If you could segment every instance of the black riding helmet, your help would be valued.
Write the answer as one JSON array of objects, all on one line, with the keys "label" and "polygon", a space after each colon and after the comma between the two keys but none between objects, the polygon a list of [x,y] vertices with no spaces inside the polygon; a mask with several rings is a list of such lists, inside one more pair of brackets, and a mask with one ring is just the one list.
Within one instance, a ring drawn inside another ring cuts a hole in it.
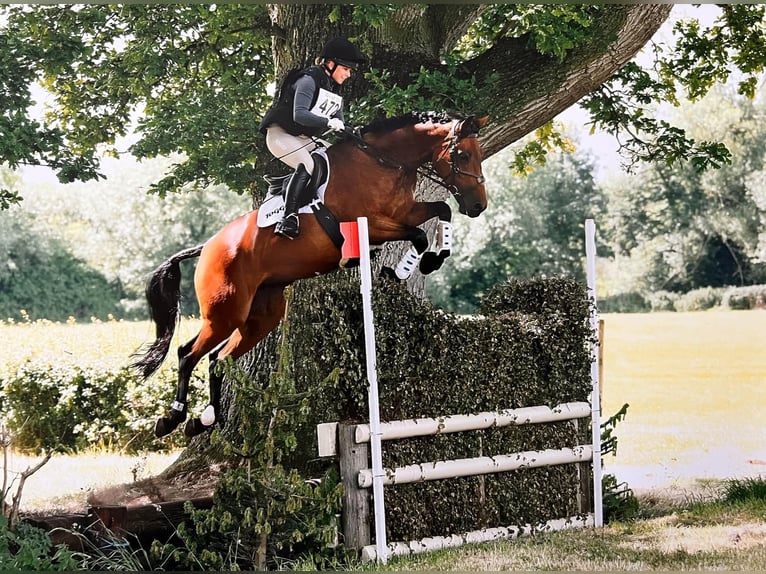
[{"label": "black riding helmet", "polygon": [[[358,66],[364,62],[364,58],[355,44],[344,38],[337,37],[328,41],[323,48],[319,57],[325,61],[331,60],[338,64],[345,66],[353,70],[357,70]],[[330,70],[331,73],[335,70]]]}]

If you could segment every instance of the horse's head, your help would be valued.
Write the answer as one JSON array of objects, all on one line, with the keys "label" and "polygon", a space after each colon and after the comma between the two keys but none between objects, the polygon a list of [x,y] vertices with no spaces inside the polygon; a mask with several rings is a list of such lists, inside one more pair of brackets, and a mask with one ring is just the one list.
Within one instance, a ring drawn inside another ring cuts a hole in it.
[{"label": "horse's head", "polygon": [[484,183],[485,179],[482,173],[482,154],[478,139],[479,130],[487,123],[489,117],[475,118],[471,116],[464,119],[454,119],[448,133],[442,143],[434,152],[432,163],[434,169],[443,180],[458,203],[460,212],[471,217],[476,217],[486,209],[487,201]]}]

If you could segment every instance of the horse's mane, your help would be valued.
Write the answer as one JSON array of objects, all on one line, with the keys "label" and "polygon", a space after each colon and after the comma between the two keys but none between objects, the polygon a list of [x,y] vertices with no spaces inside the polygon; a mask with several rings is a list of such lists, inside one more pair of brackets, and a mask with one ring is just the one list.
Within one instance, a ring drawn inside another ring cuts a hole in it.
[{"label": "horse's mane", "polygon": [[376,120],[361,128],[360,134],[388,132],[404,127],[430,121],[437,123],[445,123],[450,122],[455,119],[465,119],[465,116],[456,112],[413,111],[403,115],[389,118]]}]

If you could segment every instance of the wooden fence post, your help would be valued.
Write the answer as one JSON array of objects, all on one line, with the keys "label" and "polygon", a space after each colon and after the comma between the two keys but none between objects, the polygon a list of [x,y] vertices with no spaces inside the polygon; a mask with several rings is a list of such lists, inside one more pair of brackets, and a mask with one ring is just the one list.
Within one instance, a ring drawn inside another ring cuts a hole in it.
[{"label": "wooden fence post", "polygon": [[345,546],[359,550],[371,543],[370,518],[370,495],[368,489],[358,488],[358,471],[369,467],[369,443],[355,443],[355,436],[356,425],[338,423],[338,451],[341,480],[344,487],[342,524]]}]

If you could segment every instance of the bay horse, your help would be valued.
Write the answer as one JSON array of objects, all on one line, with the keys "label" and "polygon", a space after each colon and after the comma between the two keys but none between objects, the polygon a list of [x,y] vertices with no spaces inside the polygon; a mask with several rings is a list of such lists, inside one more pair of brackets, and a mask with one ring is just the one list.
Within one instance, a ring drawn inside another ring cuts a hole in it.
[{"label": "bay horse", "polygon": [[[312,214],[300,215],[300,234],[294,241],[273,234],[273,227],[258,228],[256,209],[228,223],[203,244],[180,251],[162,263],[149,277],[146,291],[151,317],[156,327],[156,340],[142,352],[135,353],[131,365],[146,380],[158,369],[167,356],[179,317],[180,287],[180,261],[199,257],[193,280],[203,322],[198,334],[178,348],[179,365],[176,397],[165,416],[158,419],[154,431],[157,438],[167,435],[187,418],[187,396],[190,377],[197,363],[209,353],[210,402],[199,418],[190,419],[183,430],[190,438],[212,427],[218,416],[222,377],[214,373],[215,362],[228,357],[239,358],[276,328],[285,312],[284,288],[297,280],[328,273],[340,267],[341,251]],[[456,114],[414,113],[377,122],[360,129],[354,137],[348,137],[325,150],[330,170],[323,203],[338,221],[355,221],[359,217],[367,217],[371,246],[391,241],[409,241],[412,245],[395,269],[386,268],[380,273],[399,280],[405,279],[419,262],[423,274],[437,269],[450,251],[451,208],[443,201],[419,202],[413,198],[419,173],[427,163],[431,167],[425,175],[445,185],[457,201],[460,213],[476,218],[487,206],[478,133],[488,119]],[[430,250],[428,236],[419,226],[434,217],[439,217],[438,245]]]}]

